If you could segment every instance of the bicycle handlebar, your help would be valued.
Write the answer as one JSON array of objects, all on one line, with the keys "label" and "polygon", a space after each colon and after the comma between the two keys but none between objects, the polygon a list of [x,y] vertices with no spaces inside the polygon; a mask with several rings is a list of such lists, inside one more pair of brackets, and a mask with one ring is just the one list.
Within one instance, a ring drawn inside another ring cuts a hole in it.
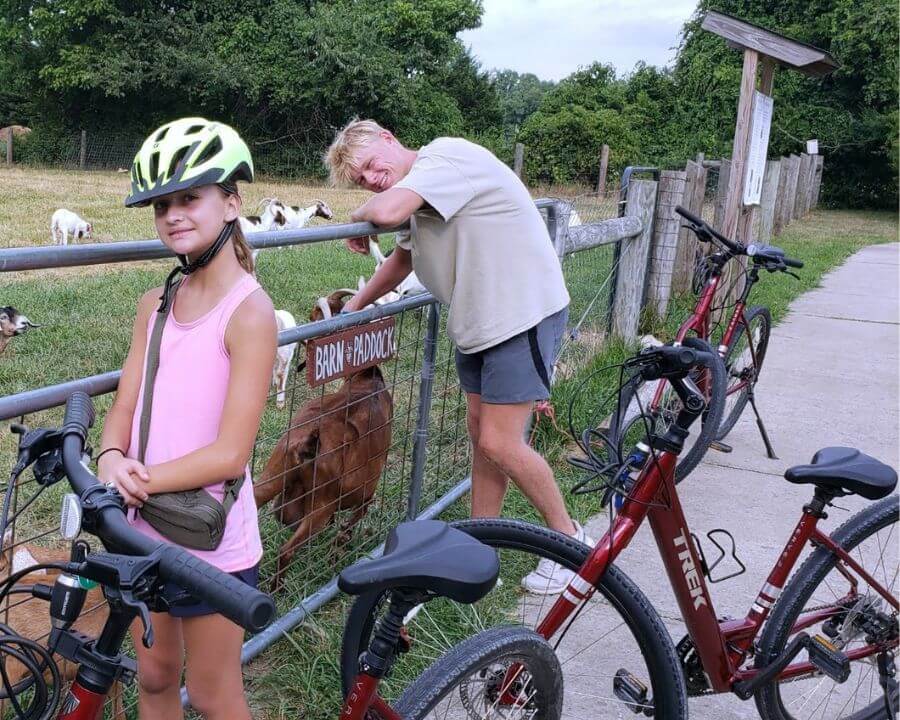
[{"label": "bicycle handlebar", "polygon": [[699,366],[711,367],[720,360],[716,354],[682,346],[664,345],[643,351],[631,361],[640,366],[640,375],[646,381],[652,381],[664,378],[674,379],[686,377],[693,368]]},{"label": "bicycle handlebar", "polygon": [[[259,632],[270,624],[275,615],[275,605],[271,597],[207,563],[178,546],[157,542],[137,531],[128,524],[121,507],[108,504],[85,511],[96,514],[93,519],[96,533],[101,540],[134,555],[147,555],[160,549],[159,574],[161,579],[171,581],[209,604],[222,614],[251,632]],[[73,489],[84,499],[90,490],[102,487],[96,477],[82,462],[82,454],[88,430],[94,423],[94,409],[90,396],[80,391],[73,394],[67,401],[63,429],[62,459],[65,472]]]},{"label": "bicycle handlebar", "polygon": [[698,235],[707,234],[720,242],[733,253],[738,255],[742,255],[746,253],[746,249],[741,243],[731,240],[717,231],[713,228],[701,218],[687,210],[681,206],[676,206],[675,211],[690,222],[693,226]]},{"label": "bicycle handlebar", "polygon": [[[680,206],[676,206],[675,211],[690,222],[692,228],[699,238],[707,241],[714,237],[734,255],[757,255],[763,259],[771,261],[773,265],[772,270],[779,269],[783,270],[787,267],[800,268],[804,266],[802,261],[786,257],[783,250],[770,246],[745,246],[741,243],[731,240],[714,229],[700,217]],[[771,257],[766,256],[766,251],[771,251]],[[785,266],[779,268],[777,265]]]}]

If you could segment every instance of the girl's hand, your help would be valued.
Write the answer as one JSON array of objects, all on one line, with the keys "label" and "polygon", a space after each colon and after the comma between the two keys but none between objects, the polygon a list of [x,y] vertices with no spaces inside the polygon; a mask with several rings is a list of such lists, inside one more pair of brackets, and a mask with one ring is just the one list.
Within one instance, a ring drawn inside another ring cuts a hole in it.
[{"label": "girl's hand", "polygon": [[143,484],[150,481],[150,476],[144,464],[135,459],[125,458],[116,453],[109,453],[101,458],[98,467],[98,478],[109,487],[114,487],[123,498],[126,505],[130,507],[141,507],[149,496]]}]

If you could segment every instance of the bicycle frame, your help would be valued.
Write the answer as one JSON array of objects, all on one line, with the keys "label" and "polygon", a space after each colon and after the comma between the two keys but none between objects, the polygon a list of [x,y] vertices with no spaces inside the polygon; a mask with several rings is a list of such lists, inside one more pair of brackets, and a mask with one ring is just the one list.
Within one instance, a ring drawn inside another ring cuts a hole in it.
[{"label": "bicycle frame", "polygon": [[392,709],[387,702],[377,695],[377,689],[380,679],[362,672],[357,675],[345,701],[340,717],[344,720],[364,720],[369,710],[375,711],[381,720],[404,720],[401,716]]},{"label": "bicycle frame", "polygon": [[[680,327],[674,341],[681,344],[692,331],[700,339],[709,339],[711,310],[720,282],[723,265],[716,265],[714,270],[694,308],[691,315]],[[725,331],[717,348],[717,352],[723,360],[739,324],[745,324],[753,367],[758,367],[757,352],[744,317],[744,312],[751,289],[758,280],[758,268],[754,266],[751,270],[747,281],[740,296],[736,302]],[[649,407],[654,412],[660,407],[665,389],[666,382],[659,382]],[[726,396],[741,391],[750,382],[746,378],[726,389]],[[707,391],[705,378],[701,377],[700,387],[705,392]]]},{"label": "bicycle frame", "polygon": [[[805,545],[810,541],[833,552],[897,610],[898,601],[827,535],[816,527],[821,514],[806,505],[800,520],[744,619],[719,621],[709,594],[696,549],[679,500],[674,480],[677,454],[662,451],[657,458],[648,460],[609,531],[600,539],[580,570],[537,628],[538,633],[550,640],[577,608],[593,594],[594,587],[609,566],[628,544],[644,520],[648,518],[689,635],[693,640],[703,667],[715,692],[728,692],[736,682],[753,678],[760,670],[740,667],[748,657],[753,642],[785,584]],[[834,601],[833,607],[821,609],[800,617],[792,630],[798,631],[824,620],[840,611],[842,602],[854,600],[849,596]],[[797,662],[787,666],[775,679],[787,679],[815,672],[810,662]],[[854,660],[873,655],[884,649],[873,645],[847,652],[848,659]]]}]

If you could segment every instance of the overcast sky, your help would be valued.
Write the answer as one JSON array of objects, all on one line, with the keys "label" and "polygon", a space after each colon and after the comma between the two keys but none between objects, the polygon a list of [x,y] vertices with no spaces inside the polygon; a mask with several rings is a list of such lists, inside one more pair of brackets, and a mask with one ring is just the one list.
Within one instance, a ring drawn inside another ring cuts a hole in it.
[{"label": "overcast sky", "polygon": [[697,0],[483,0],[484,10],[481,28],[460,34],[462,41],[471,48],[485,70],[510,68],[519,72],[530,72],[545,80],[559,80],[582,66],[597,61],[612,63],[620,74],[631,70],[640,59],[651,65],[667,65],[673,60],[682,26],[696,8]]}]

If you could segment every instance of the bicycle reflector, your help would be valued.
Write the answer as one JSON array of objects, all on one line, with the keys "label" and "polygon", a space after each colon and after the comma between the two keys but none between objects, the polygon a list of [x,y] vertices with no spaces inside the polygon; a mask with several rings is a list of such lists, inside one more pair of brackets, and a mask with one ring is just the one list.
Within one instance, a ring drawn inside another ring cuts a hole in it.
[{"label": "bicycle reflector", "polygon": [[75,539],[80,532],[82,521],[82,509],[79,497],[73,493],[66,493],[63,498],[61,504],[60,533],[63,538],[70,541]]}]

